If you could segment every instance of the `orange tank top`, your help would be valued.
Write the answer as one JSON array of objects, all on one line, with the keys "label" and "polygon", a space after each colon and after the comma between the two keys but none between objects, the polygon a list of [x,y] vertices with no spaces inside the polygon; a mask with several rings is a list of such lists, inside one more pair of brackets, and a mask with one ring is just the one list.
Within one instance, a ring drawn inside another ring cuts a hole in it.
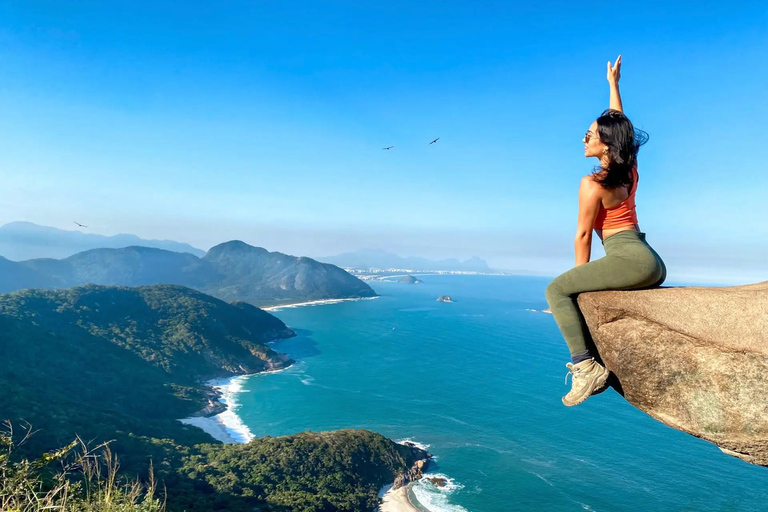
[{"label": "orange tank top", "polygon": [[601,203],[598,214],[595,220],[594,229],[613,229],[638,224],[635,201],[635,195],[637,188],[638,178],[637,167],[632,168],[633,178],[633,183],[629,195],[625,200],[615,207],[607,209]]}]

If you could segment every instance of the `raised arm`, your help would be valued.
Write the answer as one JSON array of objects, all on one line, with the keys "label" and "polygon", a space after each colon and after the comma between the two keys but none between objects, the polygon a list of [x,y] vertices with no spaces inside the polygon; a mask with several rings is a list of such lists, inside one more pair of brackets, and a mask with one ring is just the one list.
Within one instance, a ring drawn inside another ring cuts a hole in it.
[{"label": "raised arm", "polygon": [[621,55],[619,55],[613,68],[609,60],[607,64],[607,78],[610,88],[610,95],[609,108],[623,112],[623,108],[619,90],[620,68],[621,64]]}]

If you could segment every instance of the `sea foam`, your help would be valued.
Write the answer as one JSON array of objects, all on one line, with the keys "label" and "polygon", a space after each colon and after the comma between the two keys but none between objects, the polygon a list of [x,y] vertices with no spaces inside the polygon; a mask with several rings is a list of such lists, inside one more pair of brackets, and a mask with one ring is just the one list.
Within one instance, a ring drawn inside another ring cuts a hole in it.
[{"label": "sea foam", "polygon": [[[409,485],[409,491],[411,499],[416,507],[425,510],[432,512],[468,512],[466,508],[449,503],[449,496],[458,490],[463,489],[464,486],[445,474],[439,473],[425,473],[421,479]],[[394,441],[400,444],[409,444],[426,451],[431,445],[413,440],[412,438],[403,438]],[[438,487],[430,482],[427,478],[439,478],[444,479],[446,483],[443,487]],[[386,491],[383,487],[380,492],[380,496]],[[432,460],[437,460],[433,455]]]},{"label": "sea foam", "polygon": [[[465,508],[455,504],[450,503],[450,495],[456,491],[463,488],[463,485],[458,483],[446,475],[439,473],[427,473],[418,481],[411,485],[409,490],[421,508],[425,508],[431,512],[469,512]],[[442,487],[438,487],[427,480],[429,478],[441,478],[446,480],[446,485]]]},{"label": "sea foam", "polygon": [[252,374],[208,380],[205,385],[212,387],[221,393],[219,400],[227,406],[226,411],[211,417],[193,417],[181,419],[182,423],[195,426],[202,429],[216,439],[225,443],[246,443],[254,439],[254,435],[237,414],[240,404],[237,396],[243,392],[243,385],[250,377],[281,372],[289,368],[289,367]]}]

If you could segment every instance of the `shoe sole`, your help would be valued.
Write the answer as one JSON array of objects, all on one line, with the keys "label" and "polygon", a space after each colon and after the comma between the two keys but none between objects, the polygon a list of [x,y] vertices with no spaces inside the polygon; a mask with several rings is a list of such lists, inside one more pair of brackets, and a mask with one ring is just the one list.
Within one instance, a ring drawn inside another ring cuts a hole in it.
[{"label": "shoe sole", "polygon": [[589,396],[593,396],[602,393],[609,388],[610,371],[607,373],[609,374],[608,378],[606,378],[605,382]]},{"label": "shoe sole", "polygon": [[607,382],[610,372],[607,368],[603,367],[604,371],[602,375],[598,377],[595,381],[596,386],[592,392],[583,396],[576,401],[572,403],[567,403],[564,396],[561,400],[564,405],[569,407],[581,404],[588,398],[593,395],[603,391],[607,388]]}]

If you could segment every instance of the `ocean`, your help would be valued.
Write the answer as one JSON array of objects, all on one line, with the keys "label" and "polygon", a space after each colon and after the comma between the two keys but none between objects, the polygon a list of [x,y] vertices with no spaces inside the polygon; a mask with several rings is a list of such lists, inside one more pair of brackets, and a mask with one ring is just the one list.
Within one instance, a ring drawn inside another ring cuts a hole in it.
[{"label": "ocean", "polygon": [[[409,439],[424,445],[435,457],[428,472],[449,478],[449,485],[441,489],[423,480],[411,488],[411,495],[424,510],[485,512],[508,511],[768,511],[768,470],[721,453],[715,445],[668,427],[633,407],[611,389],[571,409],[562,405],[560,399],[570,388],[564,384],[568,352],[552,316],[540,311],[548,306],[543,295],[550,278],[524,276],[422,275],[423,284],[412,285],[394,282],[369,282],[380,298],[270,311],[298,333],[298,337],[273,343],[273,349],[288,354],[298,362],[287,370],[238,379],[234,411],[253,436],[269,436],[347,428],[371,429],[395,440]],[[450,295],[454,303],[436,302],[440,295]]]}]

